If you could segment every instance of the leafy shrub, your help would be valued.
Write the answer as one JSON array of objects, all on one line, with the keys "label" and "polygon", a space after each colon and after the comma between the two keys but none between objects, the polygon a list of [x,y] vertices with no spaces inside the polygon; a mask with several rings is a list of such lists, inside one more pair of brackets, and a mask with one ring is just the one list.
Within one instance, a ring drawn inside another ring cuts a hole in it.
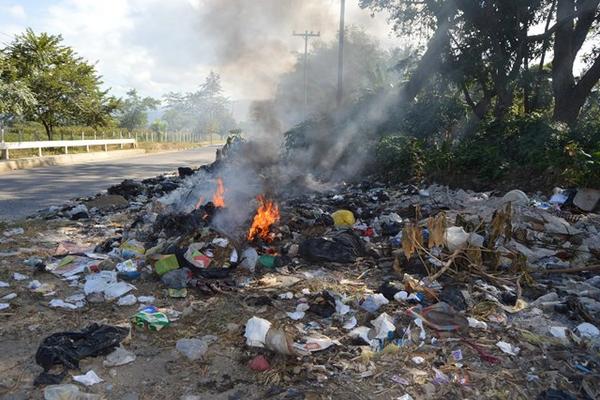
[{"label": "leafy shrub", "polygon": [[586,153],[578,143],[571,142],[565,146],[565,153],[569,160],[564,166],[561,177],[566,183],[574,186],[600,188],[600,151],[592,153]]},{"label": "leafy shrub", "polygon": [[387,180],[395,182],[419,182],[424,178],[425,166],[422,144],[417,138],[401,135],[390,135],[382,138],[376,148],[376,157],[378,169]]},{"label": "leafy shrub", "polygon": [[437,139],[443,139],[452,129],[465,119],[466,114],[466,110],[462,101],[452,94],[446,93],[443,89],[437,88],[433,88],[420,95],[404,114],[402,120],[397,128],[400,131],[423,140],[434,141]]},{"label": "leafy shrub", "polygon": [[418,139],[405,135],[395,135],[382,138],[377,148],[377,163],[381,176],[392,181],[418,181],[424,179],[433,180],[443,183],[456,182],[467,183],[484,182],[493,185],[501,183],[527,184],[551,186],[558,185],[567,186],[600,187],[600,128],[600,123],[587,123],[572,130],[563,125],[554,123],[544,116],[535,114],[524,117],[512,117],[500,122],[496,121],[485,123],[473,134],[454,144],[447,140],[440,143]]},{"label": "leafy shrub", "polygon": [[454,151],[454,164],[452,170],[454,174],[468,175],[487,180],[496,180],[501,178],[509,168],[510,164],[501,146],[496,143],[478,135],[477,135],[459,142]]}]

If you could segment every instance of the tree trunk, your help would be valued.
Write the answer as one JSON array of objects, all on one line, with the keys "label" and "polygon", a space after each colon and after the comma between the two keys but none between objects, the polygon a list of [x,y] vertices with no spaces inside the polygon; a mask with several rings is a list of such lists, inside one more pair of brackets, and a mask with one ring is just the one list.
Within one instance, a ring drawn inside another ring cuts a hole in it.
[{"label": "tree trunk", "polygon": [[486,114],[488,111],[491,104],[492,97],[492,93],[488,90],[483,89],[483,96],[481,100],[476,104],[470,95],[470,94],[466,85],[463,83],[461,86],[466,103],[469,105],[476,118],[480,121],[484,119]]},{"label": "tree trunk", "polygon": [[[556,121],[564,122],[570,125],[574,125],[587,98],[596,84],[600,79],[600,56],[598,56],[590,69],[584,73],[577,83],[573,74],[573,67],[576,56],[583,44],[585,39],[591,28],[596,15],[599,2],[595,0],[591,0],[586,3],[580,5],[581,9],[576,10],[580,14],[576,24],[571,20],[559,26],[555,33],[554,56],[552,67],[553,89],[555,102],[553,116]],[[557,20],[563,20],[575,13],[575,0],[558,0],[557,9]]]},{"label": "tree trunk", "polygon": [[575,99],[568,95],[561,94],[556,96],[555,101],[554,112],[553,116],[554,120],[566,123],[569,125],[574,125],[577,121],[580,111],[582,107],[585,102],[585,98],[581,99]]},{"label": "tree trunk", "polygon": [[401,101],[409,103],[413,102],[415,98],[421,90],[432,77],[435,72],[440,70],[441,60],[441,53],[443,46],[447,43],[448,35],[447,24],[443,24],[446,26],[438,29],[427,45],[427,49],[420,60],[415,71],[411,74],[410,78],[401,91]]},{"label": "tree trunk", "polygon": [[513,90],[511,87],[504,87],[497,91],[496,101],[494,113],[495,113],[495,119],[499,121],[504,119],[505,116],[512,106],[514,97]]},{"label": "tree trunk", "polygon": [[531,88],[529,80],[530,79],[529,68],[529,52],[527,49],[527,53],[524,60],[525,80],[523,87],[523,110],[525,115],[530,114],[532,108],[531,103]]},{"label": "tree trunk", "polygon": [[[552,84],[555,98],[554,115],[554,120],[570,123],[572,123],[573,111],[568,109],[571,101],[570,97],[575,86],[575,81],[573,75],[573,66],[575,57],[572,46],[573,43],[572,38],[574,27],[574,21],[570,20],[559,27],[556,32],[554,46],[554,57],[552,65],[552,76],[553,80]],[[575,0],[559,0],[557,7],[557,20],[562,20],[575,12]]]},{"label": "tree trunk", "polygon": [[450,40],[449,32],[452,25],[450,21],[457,11],[457,8],[453,1],[448,1],[446,5],[437,17],[437,28],[432,37],[427,44],[427,49],[419,61],[417,67],[410,77],[409,80],[400,91],[400,103],[411,103],[422,89],[433,76],[437,72],[441,70],[442,62],[442,55]]},{"label": "tree trunk", "polygon": [[44,126],[48,139],[48,140],[52,141],[53,139],[53,127],[45,121],[41,121]]}]

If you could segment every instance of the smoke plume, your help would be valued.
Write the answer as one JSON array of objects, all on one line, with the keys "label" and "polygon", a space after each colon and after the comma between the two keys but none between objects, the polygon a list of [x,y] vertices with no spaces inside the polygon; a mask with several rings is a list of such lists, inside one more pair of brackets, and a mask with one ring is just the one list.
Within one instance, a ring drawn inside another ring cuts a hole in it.
[{"label": "smoke plume", "polygon": [[279,75],[287,71],[294,65],[296,58],[291,50],[300,48],[301,39],[292,36],[292,31],[319,30],[335,31],[337,17],[327,3],[320,0],[264,0],[258,1],[236,0],[204,0],[198,8],[200,15],[198,27],[201,38],[210,38],[210,46],[214,64],[230,85],[239,87],[238,91],[253,94],[253,98],[264,99],[272,95]]},{"label": "smoke plume", "polygon": [[[382,90],[360,105],[352,105],[350,101],[343,108],[335,110],[335,98],[331,95],[331,108],[314,122],[303,128],[303,144],[282,159],[283,131],[290,127],[280,124],[277,105],[272,100],[281,75],[293,69],[299,59],[289,50],[297,47],[299,38],[291,36],[291,31],[321,30],[326,41],[335,40],[339,15],[321,1],[268,0],[257,2],[238,0],[205,0],[199,9],[201,37],[209,37],[213,64],[218,65],[226,83],[235,74],[238,80],[232,83],[252,90],[256,98],[264,97],[262,101],[255,102],[252,112],[256,123],[249,136],[251,141],[233,163],[227,164],[218,173],[225,183],[225,201],[228,212],[219,215],[212,224],[231,235],[253,214],[252,202],[256,195],[265,193],[276,198],[281,194],[306,193],[315,190],[325,190],[329,188],[328,182],[352,179],[362,174],[362,168],[373,156],[368,142],[381,123],[385,121],[398,96],[390,90]],[[187,180],[183,187],[162,199],[162,203],[178,211],[189,212],[200,199],[210,200],[216,185],[211,174],[200,172]],[[336,57],[332,56],[318,68],[332,68],[326,75],[335,76],[337,68]],[[348,59],[361,61],[360,55]],[[346,72],[352,74],[355,69],[349,67]],[[324,33],[326,27],[330,35]]]}]

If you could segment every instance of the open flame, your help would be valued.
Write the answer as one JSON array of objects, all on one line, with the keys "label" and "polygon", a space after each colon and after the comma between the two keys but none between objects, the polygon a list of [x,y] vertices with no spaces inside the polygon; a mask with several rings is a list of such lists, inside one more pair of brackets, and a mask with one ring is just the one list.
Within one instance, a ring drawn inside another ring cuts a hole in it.
[{"label": "open flame", "polygon": [[223,208],[225,207],[224,194],[225,191],[223,181],[219,176],[217,179],[217,188],[214,195],[212,200],[215,207],[219,208]]},{"label": "open flame", "polygon": [[257,235],[262,239],[266,241],[270,241],[269,232],[271,225],[278,221],[279,221],[280,215],[278,206],[274,201],[266,199],[263,195],[257,197],[259,202],[259,206],[248,233],[247,238],[251,242]]}]

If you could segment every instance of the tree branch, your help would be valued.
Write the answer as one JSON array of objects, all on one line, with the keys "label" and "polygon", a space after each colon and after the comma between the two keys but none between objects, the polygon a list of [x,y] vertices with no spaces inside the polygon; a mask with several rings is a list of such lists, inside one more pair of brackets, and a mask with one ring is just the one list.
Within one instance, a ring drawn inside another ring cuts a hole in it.
[{"label": "tree branch", "polygon": [[588,0],[581,6],[581,10],[578,9],[582,14],[578,20],[574,31],[573,46],[573,50],[576,54],[580,50],[586,38],[593,23],[598,19],[597,12],[598,5],[600,4],[600,0]]},{"label": "tree branch", "polygon": [[[543,39],[539,66],[533,90],[534,90],[533,98],[532,103],[532,108],[536,109],[538,106],[543,69],[545,63],[545,59],[549,44],[549,36]],[[546,20],[545,28],[544,33],[548,32],[553,15],[555,11],[557,0],[553,0]]]},{"label": "tree branch", "polygon": [[600,54],[595,60],[591,67],[588,70],[581,78],[575,87],[575,91],[580,94],[587,96],[591,91],[596,84],[600,81]]},{"label": "tree branch", "polygon": [[[534,42],[541,41],[548,38],[564,25],[571,22],[575,19],[580,17],[590,12],[589,7],[582,7],[582,8],[568,16],[555,23],[551,28],[547,29],[544,33],[536,35],[528,36],[528,42]],[[595,0],[590,0],[590,2],[595,2],[597,7],[599,1]]]},{"label": "tree branch", "polygon": [[476,107],[476,106],[464,82],[462,82],[461,85],[461,89],[465,98],[466,103],[471,107],[474,112]]}]

